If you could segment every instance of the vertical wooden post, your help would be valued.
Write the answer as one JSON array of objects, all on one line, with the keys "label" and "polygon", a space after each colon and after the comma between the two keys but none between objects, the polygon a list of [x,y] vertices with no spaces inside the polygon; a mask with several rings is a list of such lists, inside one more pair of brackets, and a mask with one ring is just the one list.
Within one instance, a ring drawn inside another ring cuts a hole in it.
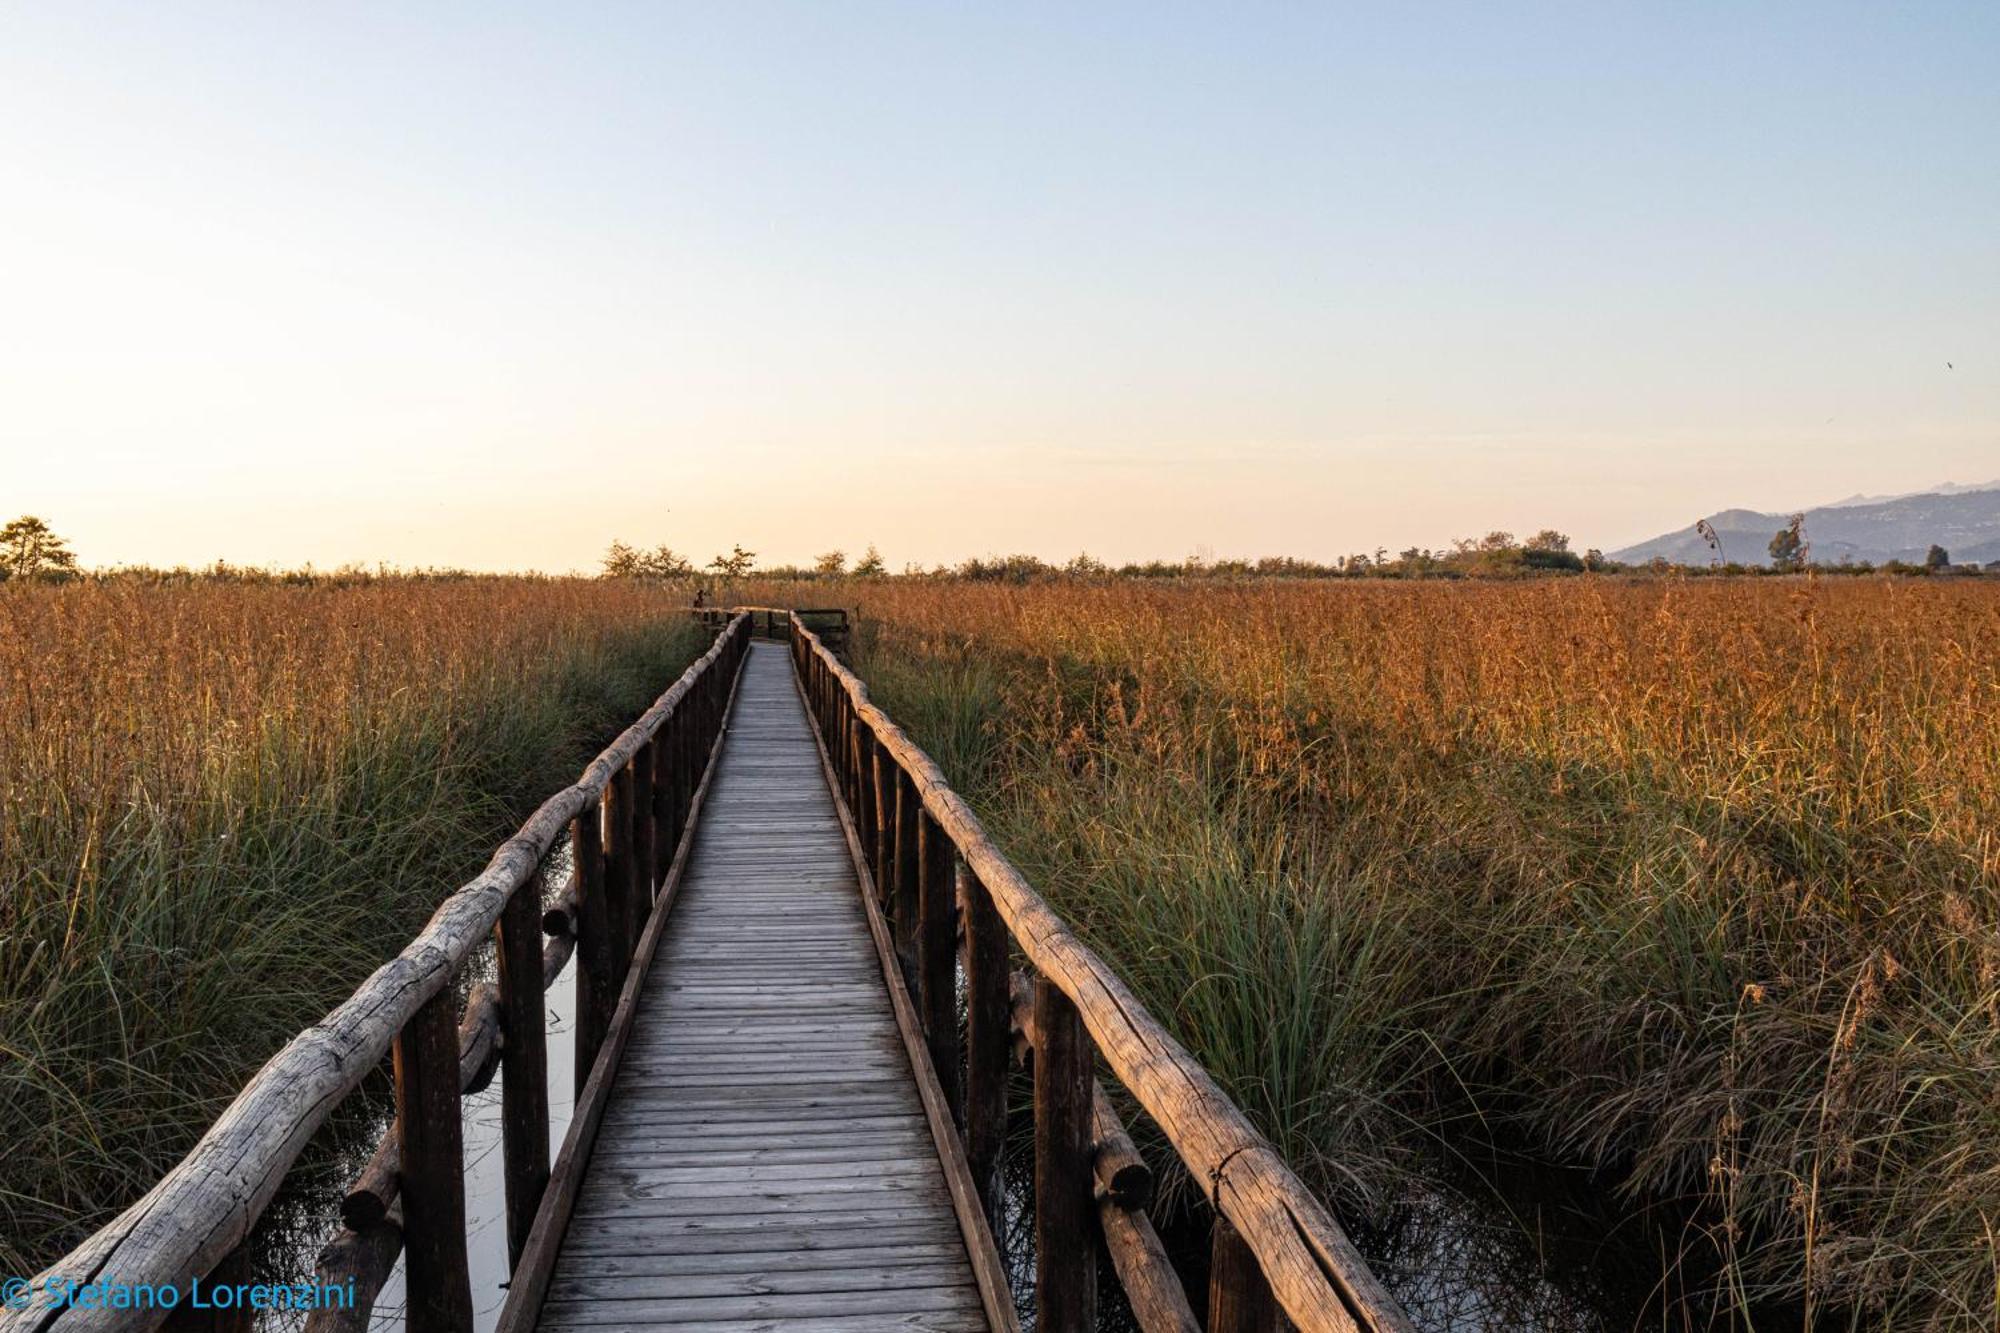
[{"label": "vertical wooden post", "polygon": [[649,871],[656,886],[662,881],[677,844],[672,826],[671,807],[673,772],[671,737],[667,729],[669,720],[663,721],[648,750],[652,757],[652,769],[650,779],[651,800],[649,815],[653,830],[654,859]]},{"label": "vertical wooden post", "polygon": [[634,947],[649,917],[652,903],[657,859],[657,827],[653,818],[653,796],[654,746],[650,740],[636,752],[631,761],[632,779],[633,875],[636,889],[633,901],[637,910],[633,935]]},{"label": "vertical wooden post", "polygon": [[633,843],[634,823],[632,769],[629,763],[615,771],[605,789],[603,799],[606,872],[606,896],[609,903],[616,957],[614,974],[616,987],[622,987],[636,939],[635,922],[639,915],[637,874]]},{"label": "vertical wooden post", "polygon": [[900,768],[878,742],[870,745],[870,799],[873,815],[866,837],[879,892],[893,892],[895,868],[891,848],[897,781],[901,774]]},{"label": "vertical wooden post", "polygon": [[692,803],[692,794],[697,784],[696,739],[685,696],[668,720],[673,732],[673,790],[672,847],[677,847],[686,830]]},{"label": "vertical wooden post", "polygon": [[852,770],[851,785],[854,797],[851,809],[863,846],[865,860],[866,853],[872,850],[872,803],[873,785],[869,778],[870,763],[874,746],[872,736],[857,718],[849,723],[852,736]]},{"label": "vertical wooden post", "polygon": [[919,844],[918,825],[923,816],[920,802],[913,781],[900,771],[895,794],[895,859],[897,864],[892,883],[893,895],[887,910],[895,949],[908,985],[914,988],[917,984],[916,941],[919,913]]},{"label": "vertical wooden post", "polygon": [[961,899],[966,918],[965,963],[968,1009],[964,1136],[970,1172],[979,1191],[996,1241],[1004,1234],[1004,1188],[1001,1173],[1006,1131],[1008,1070],[1011,1051],[1008,938],[1004,924],[986,888],[968,868],[960,868]]},{"label": "vertical wooden post", "polygon": [[1094,1333],[1096,1313],[1097,1236],[1093,1193],[1092,1110],[1093,1062],[1091,1044],[1074,1004],[1055,984],[1038,975],[1033,997],[1037,1040],[1034,1064],[1036,1161],[1035,1180],[1038,1333]]},{"label": "vertical wooden post", "polygon": [[423,1004],[399,1032],[392,1051],[398,1121],[407,1300],[406,1327],[413,1333],[469,1333],[473,1319],[467,1259],[457,1030],[453,990],[448,986]]},{"label": "vertical wooden post", "polygon": [[495,949],[502,1018],[502,1124],[505,1202],[510,1269],[518,1263],[549,1176],[549,1114],[546,1049],[546,1014],[543,982],[540,877],[536,876],[513,892],[495,928]]},{"label": "vertical wooden post", "polygon": [[1218,1212],[1213,1223],[1207,1328],[1210,1333],[1280,1333],[1280,1310],[1255,1256],[1227,1218]]},{"label": "vertical wooden post", "polygon": [[824,726],[830,750],[837,756],[843,736],[839,734],[838,702],[839,688],[838,684],[822,662]]},{"label": "vertical wooden post", "polygon": [[[216,1309],[211,1302],[206,1309],[193,1307],[190,1287],[180,1292],[181,1300],[161,1325],[169,1333],[254,1333],[259,1314],[246,1303]],[[252,1281],[253,1275],[245,1250],[240,1245],[226,1256],[207,1276],[202,1286],[212,1289],[219,1286],[237,1285]]]},{"label": "vertical wooden post", "polygon": [[574,1045],[574,1090],[582,1090],[609,1026],[618,993],[613,943],[613,927],[606,895],[600,805],[594,801],[572,822],[572,845],[577,883],[576,1000],[576,1039]]},{"label": "vertical wooden post", "polygon": [[859,809],[858,772],[858,758],[861,739],[861,726],[852,701],[842,692],[839,700],[847,742],[845,771],[850,799],[850,809]]},{"label": "vertical wooden post", "polygon": [[934,1069],[943,1090],[955,1125],[964,1125],[963,1093],[960,1076],[956,986],[957,920],[956,850],[940,825],[926,814],[919,818],[919,1007]]}]

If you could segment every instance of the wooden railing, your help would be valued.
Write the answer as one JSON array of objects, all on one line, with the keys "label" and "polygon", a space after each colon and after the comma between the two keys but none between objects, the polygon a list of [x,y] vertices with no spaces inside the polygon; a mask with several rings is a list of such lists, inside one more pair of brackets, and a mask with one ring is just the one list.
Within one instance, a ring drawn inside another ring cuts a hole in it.
[{"label": "wooden railing", "polygon": [[[1034,1219],[1038,1333],[1089,1333],[1094,1328],[1098,1247],[1103,1246],[1146,1333],[1260,1333],[1280,1327],[1279,1309],[1305,1333],[1411,1329],[1410,1322],[1335,1221],[1191,1055],[1154,1019],[1103,961],[1083,945],[998,848],[931,759],[895,724],[805,622],[794,618],[790,635],[795,664],[861,842],[976,1184],[993,1230],[1001,1234],[1008,1061],[1017,1053],[1033,1058],[1035,1126]],[[1098,1058],[1157,1126],[1214,1208],[1207,1318],[1199,1322],[1145,1210],[1151,1177],[1096,1079]],[[960,1050],[959,983],[961,938],[966,1037]],[[1031,970],[1017,975],[1009,959],[1016,946]]]},{"label": "wooden railing", "polygon": [[789,638],[792,621],[795,616],[808,625],[819,637],[822,643],[838,657],[845,659],[850,645],[850,616],[846,607],[780,608],[758,606],[736,606],[728,608],[709,608],[696,611],[705,624],[715,628],[737,613],[751,616],[752,632],[773,640]]},{"label": "wooden railing", "polygon": [[[578,962],[575,1078],[580,1094],[607,1084],[616,1009],[631,1007],[627,974],[654,911],[654,894],[676,873],[750,634],[748,613],[720,620],[714,644],[569,787],[546,801],[494,855],[482,873],[448,897],[416,938],[320,1022],[297,1036],[264,1065],[182,1161],[137,1202],[38,1277],[24,1309],[0,1310],[0,1330],[153,1329],[170,1313],[158,1300],[141,1308],[52,1308],[39,1294],[51,1280],[180,1291],[219,1272],[243,1281],[241,1247],[301,1152],[336,1108],[392,1055],[396,1120],[342,1203],[346,1228],[321,1253],[318,1277],[333,1284],[354,1283],[359,1308],[316,1310],[306,1322],[309,1333],[364,1329],[374,1299],[400,1251],[404,1252],[410,1333],[471,1329],[460,1096],[500,1071],[506,1226],[510,1269],[521,1270],[525,1251],[550,1231],[545,1198],[560,1191],[551,1181],[544,991],[574,955]],[[567,834],[572,849],[570,882],[545,914],[541,865]],[[474,986],[460,1015],[455,982],[490,934],[497,979]],[[174,1324],[248,1326],[246,1311],[212,1311],[199,1322],[182,1302]],[[584,1126],[583,1095],[554,1172],[560,1178]]]}]

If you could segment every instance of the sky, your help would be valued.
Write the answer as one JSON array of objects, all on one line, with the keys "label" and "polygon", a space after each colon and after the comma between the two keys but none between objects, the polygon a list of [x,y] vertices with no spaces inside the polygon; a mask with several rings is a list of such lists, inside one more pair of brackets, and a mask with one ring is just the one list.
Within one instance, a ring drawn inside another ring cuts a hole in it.
[{"label": "sky", "polygon": [[1734,505],[1770,510],[2000,474],[2000,4],[1136,5],[29,3],[0,0],[0,516],[42,514],[90,565],[210,563],[590,569],[612,537],[706,557],[739,541],[769,563],[876,544],[893,568],[1010,552],[1112,559],[1343,554],[1554,526],[1607,551]]}]

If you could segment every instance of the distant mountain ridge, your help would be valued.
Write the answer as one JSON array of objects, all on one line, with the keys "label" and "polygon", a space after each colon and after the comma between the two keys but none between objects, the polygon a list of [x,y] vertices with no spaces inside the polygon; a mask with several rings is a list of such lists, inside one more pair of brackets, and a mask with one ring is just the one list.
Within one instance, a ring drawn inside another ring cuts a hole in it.
[{"label": "distant mountain ridge", "polygon": [[[1946,483],[1931,491],[1892,497],[1857,497],[1805,510],[1805,532],[1814,564],[1879,563],[1894,560],[1922,563],[1932,543],[1946,548],[1953,563],[1985,563],[2000,559],[2000,482],[1966,486]],[[1769,540],[1789,521],[1790,513],[1729,509],[1706,517],[1719,536],[1725,559],[1742,564],[1769,564]],[[1713,556],[1706,542],[1692,526],[1611,553],[1611,558],[1628,563],[1645,563],[1656,558],[1691,565],[1707,564]]]}]

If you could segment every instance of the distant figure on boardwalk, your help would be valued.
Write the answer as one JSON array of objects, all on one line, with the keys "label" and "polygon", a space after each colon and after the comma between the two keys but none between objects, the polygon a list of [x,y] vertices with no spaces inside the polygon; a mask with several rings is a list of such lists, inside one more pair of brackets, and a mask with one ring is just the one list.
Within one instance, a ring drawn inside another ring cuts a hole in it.
[{"label": "distant figure on boardwalk", "polygon": [[695,592],[692,605],[694,609],[703,609],[707,604],[707,594],[706,589],[702,587],[698,587]]}]

